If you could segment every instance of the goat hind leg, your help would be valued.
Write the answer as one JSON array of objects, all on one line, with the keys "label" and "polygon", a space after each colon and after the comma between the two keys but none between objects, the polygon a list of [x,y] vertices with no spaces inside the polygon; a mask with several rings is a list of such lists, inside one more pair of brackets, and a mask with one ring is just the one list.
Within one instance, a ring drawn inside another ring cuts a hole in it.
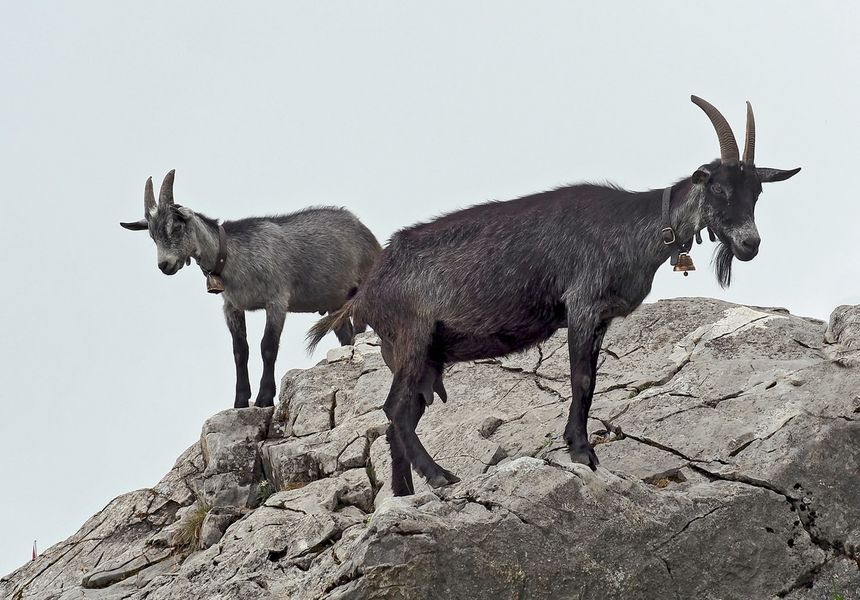
[{"label": "goat hind leg", "polygon": [[391,483],[393,494],[397,496],[406,496],[414,494],[414,488],[411,470],[411,463],[407,457],[404,445],[398,431],[399,421],[397,415],[402,396],[401,392],[403,388],[402,382],[396,376],[393,381],[384,405],[383,410],[389,419],[389,423],[386,435],[392,462],[392,470]]},{"label": "goat hind leg", "polygon": [[[436,464],[419,440],[415,430],[427,404],[425,398],[432,398],[432,386],[441,369],[429,361],[426,355],[429,339],[418,335],[408,337],[411,343],[407,346],[399,346],[395,349],[394,345],[383,339],[382,353],[387,365],[394,366],[392,385],[383,409],[391,422],[390,430],[404,453],[402,461],[412,465],[434,488],[460,481],[455,475]],[[398,458],[392,446],[392,458],[395,462]],[[398,481],[392,481],[393,487],[398,485]]]},{"label": "goat hind leg", "polygon": [[342,347],[343,346],[348,346],[353,344],[354,338],[354,333],[352,324],[349,319],[345,319],[343,325],[334,331]]},{"label": "goat hind leg", "polygon": [[355,335],[365,332],[367,328],[367,324],[363,321],[355,317],[352,317],[352,321],[353,333]]},{"label": "goat hind leg", "polygon": [[416,432],[416,427],[425,410],[426,405],[421,394],[413,393],[407,402],[403,407],[402,418],[407,426],[397,429],[402,441],[407,455],[418,473],[423,476],[431,487],[436,488],[459,482],[460,478],[436,463],[419,439]]},{"label": "goat hind leg", "polygon": [[412,477],[411,464],[406,457],[405,450],[402,442],[397,434],[394,423],[389,423],[386,435],[386,439],[389,445],[390,453],[392,460],[392,491],[395,496],[405,496],[414,494],[414,486]]},{"label": "goat hind leg", "polygon": [[442,370],[441,366],[430,361],[426,361],[421,375],[416,386],[411,386],[398,408],[398,415],[405,426],[398,431],[409,459],[415,468],[427,481],[434,488],[458,482],[459,478],[436,463],[424,447],[417,435],[416,428],[428,405],[432,403],[435,384],[439,380]]}]

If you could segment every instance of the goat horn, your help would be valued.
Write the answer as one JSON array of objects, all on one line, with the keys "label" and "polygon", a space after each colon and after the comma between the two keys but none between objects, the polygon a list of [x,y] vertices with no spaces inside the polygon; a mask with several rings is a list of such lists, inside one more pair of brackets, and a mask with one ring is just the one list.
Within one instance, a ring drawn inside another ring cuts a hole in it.
[{"label": "goat horn", "polygon": [[739,161],[740,157],[737,142],[729,124],[723,115],[711,104],[699,97],[691,94],[691,101],[701,108],[709,118],[714,126],[718,136],[722,161],[729,163],[735,163]]},{"label": "goat horn", "polygon": [[174,205],[173,192],[173,187],[175,170],[170,170],[166,175],[161,186],[159,198],[159,204]]},{"label": "goat horn", "polygon": [[750,165],[754,164],[755,144],[755,125],[754,114],[750,102],[746,101],[747,109],[746,134],[744,153],[743,158],[744,162]]},{"label": "goat horn", "polygon": [[152,179],[153,178],[149,177],[146,182],[145,187],[144,197],[145,213],[145,217],[156,210],[156,204],[154,196]]}]

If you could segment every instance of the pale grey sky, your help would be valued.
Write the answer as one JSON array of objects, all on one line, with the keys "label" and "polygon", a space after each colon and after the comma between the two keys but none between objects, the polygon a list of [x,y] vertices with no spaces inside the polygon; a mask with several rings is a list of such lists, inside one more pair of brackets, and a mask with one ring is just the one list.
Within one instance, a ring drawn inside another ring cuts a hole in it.
[{"label": "pale grey sky", "polygon": [[[176,200],[210,216],[224,219],[294,210],[312,204],[347,205],[384,241],[396,228],[484,200],[510,198],[571,182],[610,180],[633,189],[663,187],[718,155],[716,136],[704,114],[688,100],[692,92],[716,104],[741,135],[747,98],[756,109],[759,165],[803,170],[795,179],[767,186],[756,215],[763,242],[757,260],[736,266],[734,287],[720,291],[708,269],[711,244],[693,249],[700,270],[686,279],[664,267],[658,274],[651,299],[697,294],[758,305],[782,305],[799,314],[825,319],[836,304],[860,302],[860,269],[854,232],[860,213],[853,189],[857,158],[860,56],[858,3],[692,2],[394,2],[3,2],[0,6],[0,140],[0,179],[4,183],[0,240],[2,287],[0,463],[0,575],[28,560],[33,538],[44,548],[66,537],[117,494],[154,484],[193,441],[207,416],[232,405],[233,371],[229,335],[221,319],[221,299],[207,294],[196,266],[169,278],[159,273],[151,239],[120,229],[117,221],[141,218],[144,179],[176,168]],[[303,352],[303,336],[314,315],[290,315],[282,339],[278,373],[319,360],[334,338],[311,359]],[[262,314],[249,318],[253,383],[259,379]]]}]

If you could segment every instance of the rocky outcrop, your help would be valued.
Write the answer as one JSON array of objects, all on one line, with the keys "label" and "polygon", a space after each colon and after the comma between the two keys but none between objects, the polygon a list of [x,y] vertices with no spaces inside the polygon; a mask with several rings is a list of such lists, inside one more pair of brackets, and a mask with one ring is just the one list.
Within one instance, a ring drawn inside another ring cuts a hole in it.
[{"label": "rocky outcrop", "polygon": [[416,477],[416,496],[392,498],[382,405],[391,379],[372,335],[363,335],[355,346],[333,350],[322,364],[285,375],[277,408],[228,410],[206,422],[201,438],[156,487],[120,496],[84,525],[79,533],[0,581],[3,598],[75,599],[310,598],[340,599],[389,598],[537,599],[574,598],[755,598],[828,599],[860,596],[860,306],[837,307],[829,324],[791,315],[782,309],[747,307],[706,299],[684,299],[647,305],[610,328],[600,358],[600,376],[588,428],[602,466],[595,472],[568,461],[561,437],[570,394],[564,330],[533,350],[503,359],[453,365],[445,376],[450,401],[434,403],[419,425],[419,435],[439,463],[462,477],[461,483],[432,491]]}]

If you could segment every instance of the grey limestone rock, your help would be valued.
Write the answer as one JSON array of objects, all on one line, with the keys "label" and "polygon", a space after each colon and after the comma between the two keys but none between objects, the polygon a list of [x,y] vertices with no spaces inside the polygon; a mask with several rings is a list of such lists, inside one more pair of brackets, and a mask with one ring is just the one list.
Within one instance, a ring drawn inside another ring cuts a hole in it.
[{"label": "grey limestone rock", "polygon": [[[352,348],[337,349],[316,367],[286,373],[278,406],[273,410],[222,411],[206,422],[200,439],[157,486],[118,497],[70,538],[0,581],[2,598],[137,600],[236,599],[463,599],[652,598],[833,600],[837,592],[847,600],[860,598],[860,307],[838,306],[829,324],[791,315],[785,309],[741,306],[710,299],[681,299],[646,305],[609,328],[600,357],[600,372],[588,430],[602,466],[595,472],[569,461],[562,438],[570,394],[565,331],[520,355],[449,366],[445,378],[450,401],[432,403],[419,425],[418,434],[437,461],[463,478],[458,484],[432,491],[416,474],[416,496],[392,498],[385,418],[381,410],[391,380],[373,333],[361,334]],[[194,550],[174,543],[176,531],[185,531],[202,507],[208,508]]]},{"label": "grey limestone rock", "polygon": [[260,480],[261,468],[260,443],[266,437],[273,412],[272,408],[227,409],[206,420],[201,434],[200,445],[205,465],[203,479],[202,502],[211,507],[241,507],[252,506],[255,502],[255,483]]}]

